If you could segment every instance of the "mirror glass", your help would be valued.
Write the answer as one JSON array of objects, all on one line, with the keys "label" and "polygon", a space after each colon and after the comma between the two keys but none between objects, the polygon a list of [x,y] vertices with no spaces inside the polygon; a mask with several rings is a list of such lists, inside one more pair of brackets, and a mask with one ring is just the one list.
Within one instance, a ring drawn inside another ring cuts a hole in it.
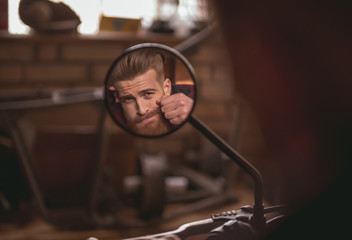
[{"label": "mirror glass", "polygon": [[115,60],[110,68],[105,81],[105,103],[110,115],[117,124],[127,131],[137,136],[150,137],[159,137],[173,132],[180,128],[187,120],[194,108],[196,96],[196,90],[194,72],[192,67],[184,56],[172,48],[159,44],[148,43],[136,45],[130,48],[125,51]]}]

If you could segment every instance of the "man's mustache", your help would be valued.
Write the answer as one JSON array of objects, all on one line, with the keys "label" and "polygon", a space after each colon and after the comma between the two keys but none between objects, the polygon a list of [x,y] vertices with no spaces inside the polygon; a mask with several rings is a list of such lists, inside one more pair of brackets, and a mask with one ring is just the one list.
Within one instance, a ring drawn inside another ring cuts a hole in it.
[{"label": "man's mustache", "polygon": [[143,116],[139,116],[135,117],[132,121],[132,124],[137,124],[141,122],[146,119],[147,119],[156,115],[160,115],[162,113],[160,108],[155,108],[149,111],[144,115]]}]

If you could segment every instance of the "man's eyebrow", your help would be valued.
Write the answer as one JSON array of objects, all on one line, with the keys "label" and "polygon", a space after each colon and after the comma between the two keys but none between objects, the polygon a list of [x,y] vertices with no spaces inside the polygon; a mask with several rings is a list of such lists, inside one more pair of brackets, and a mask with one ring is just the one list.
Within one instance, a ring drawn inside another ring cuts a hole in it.
[{"label": "man's eyebrow", "polygon": [[133,95],[129,94],[126,95],[118,97],[121,99],[131,98],[134,98]]}]

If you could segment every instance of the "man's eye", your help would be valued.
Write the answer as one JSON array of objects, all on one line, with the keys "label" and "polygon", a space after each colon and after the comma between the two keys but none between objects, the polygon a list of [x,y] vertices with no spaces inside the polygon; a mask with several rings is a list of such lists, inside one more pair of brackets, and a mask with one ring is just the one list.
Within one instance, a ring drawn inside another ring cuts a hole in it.
[{"label": "man's eye", "polygon": [[142,95],[146,98],[151,98],[153,94],[152,92],[146,92]]},{"label": "man's eye", "polygon": [[123,102],[125,103],[129,103],[133,101],[133,98],[129,97],[125,97],[127,98],[123,98]]}]

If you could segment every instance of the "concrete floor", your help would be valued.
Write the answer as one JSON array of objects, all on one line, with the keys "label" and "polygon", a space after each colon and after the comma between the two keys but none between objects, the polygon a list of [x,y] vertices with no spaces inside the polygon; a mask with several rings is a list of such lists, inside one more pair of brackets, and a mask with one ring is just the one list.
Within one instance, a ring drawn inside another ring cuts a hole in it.
[{"label": "concrete floor", "polygon": [[[127,228],[117,227],[113,229],[76,230],[63,230],[51,225],[44,221],[40,217],[36,217],[24,226],[18,226],[11,224],[3,224],[0,227],[0,239],[3,240],[79,240],[85,240],[90,237],[94,237],[100,240],[115,240],[132,237],[140,236],[173,230],[185,223],[209,218],[214,213],[218,213],[229,210],[238,209],[242,206],[254,203],[253,202],[253,192],[246,188],[240,186],[236,186],[234,192],[237,200],[232,200],[228,203],[218,204],[190,212],[192,213],[185,214],[152,227],[134,227]],[[167,206],[164,212],[166,215],[178,208],[183,207],[178,204],[177,206],[173,205]]]}]

